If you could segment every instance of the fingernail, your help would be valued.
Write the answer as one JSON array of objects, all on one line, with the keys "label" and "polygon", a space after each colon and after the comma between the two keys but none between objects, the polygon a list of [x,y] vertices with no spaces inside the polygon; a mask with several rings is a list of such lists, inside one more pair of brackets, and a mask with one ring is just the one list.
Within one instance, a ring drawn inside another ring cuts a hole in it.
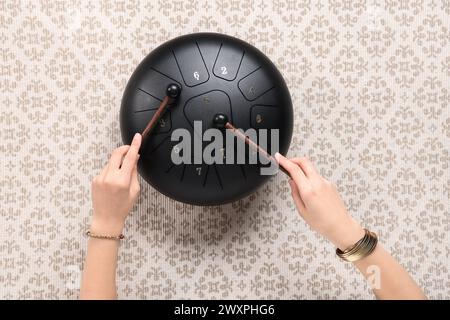
[{"label": "fingernail", "polygon": [[276,152],[274,156],[278,163],[279,161],[280,163],[281,155],[281,154],[277,152]]},{"label": "fingernail", "polygon": [[133,138],[132,143],[132,144],[136,144],[139,143],[140,139],[141,139],[141,135],[138,133],[136,133]]}]

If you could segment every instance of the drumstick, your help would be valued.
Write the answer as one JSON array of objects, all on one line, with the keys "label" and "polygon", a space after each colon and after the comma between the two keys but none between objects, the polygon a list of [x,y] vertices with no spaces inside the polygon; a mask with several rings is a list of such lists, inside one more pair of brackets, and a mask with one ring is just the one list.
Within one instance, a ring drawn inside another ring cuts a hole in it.
[{"label": "drumstick", "polygon": [[228,117],[223,114],[217,114],[214,118],[213,122],[218,128],[222,127],[231,130],[234,135],[238,138],[242,140],[253,149],[255,150],[269,161],[276,164],[283,173],[290,177],[289,173],[281,166],[279,165],[275,158],[271,155],[242,132],[236,128],[228,121]]},{"label": "drumstick", "polygon": [[181,91],[181,89],[177,84],[171,83],[173,84],[169,84],[166,90],[166,95],[163,99],[157,110],[146,126],[142,133],[142,139],[145,139],[153,130],[159,120],[170,103],[172,103],[179,95]]},{"label": "drumstick", "polygon": [[161,116],[171,101],[171,99],[169,96],[165,96],[162,101],[157,110],[147,125],[142,133],[142,139],[145,139],[154,128],[159,120]]}]

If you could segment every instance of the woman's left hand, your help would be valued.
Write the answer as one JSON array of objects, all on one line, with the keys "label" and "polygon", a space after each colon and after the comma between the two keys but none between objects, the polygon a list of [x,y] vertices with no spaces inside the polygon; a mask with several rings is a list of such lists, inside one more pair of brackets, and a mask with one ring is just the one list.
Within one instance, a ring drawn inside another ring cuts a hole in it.
[{"label": "woman's left hand", "polygon": [[139,158],[139,151],[142,139],[140,134],[136,133],[132,141],[131,145],[124,145],[114,150],[107,165],[103,169],[100,174],[93,179],[92,186],[92,198],[94,211],[90,230],[93,233],[115,235],[122,233],[126,218],[131,210],[138,196],[140,189],[137,173],[137,162]]}]

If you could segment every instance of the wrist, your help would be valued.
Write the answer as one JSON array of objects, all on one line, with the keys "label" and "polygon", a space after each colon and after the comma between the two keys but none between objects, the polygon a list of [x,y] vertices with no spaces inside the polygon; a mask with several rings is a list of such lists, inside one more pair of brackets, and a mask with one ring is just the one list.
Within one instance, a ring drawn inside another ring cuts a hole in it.
[{"label": "wrist", "polygon": [[343,251],[353,245],[357,242],[364,237],[365,232],[361,225],[357,221],[350,217],[349,219],[338,225],[334,228],[333,232],[331,232],[328,238],[336,247]]},{"label": "wrist", "polygon": [[120,235],[123,231],[125,224],[125,220],[120,218],[113,217],[109,217],[97,216],[94,214],[91,222],[90,231],[97,234],[109,235],[113,236]]}]

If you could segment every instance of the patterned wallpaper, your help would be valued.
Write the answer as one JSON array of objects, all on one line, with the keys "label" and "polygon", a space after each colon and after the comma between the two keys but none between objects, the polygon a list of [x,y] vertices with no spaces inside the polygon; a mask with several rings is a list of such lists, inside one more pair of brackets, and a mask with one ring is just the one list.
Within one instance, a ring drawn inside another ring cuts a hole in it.
[{"label": "patterned wallpaper", "polygon": [[[148,52],[163,42],[181,34],[202,31],[213,31],[233,35],[250,42],[267,54],[281,70],[290,88],[295,108],[295,130],[290,155],[308,155],[315,162],[323,174],[337,184],[352,214],[366,226],[379,234],[382,242],[424,288],[426,294],[433,299],[450,299],[450,171],[450,4],[448,0],[301,1],[285,0],[137,1],[51,1],[0,1],[0,166],[0,297],[28,299],[48,298],[73,299],[78,297],[80,274],[86,247],[85,231],[91,214],[90,181],[107,161],[110,151],[121,143],[118,121],[119,107],[124,87],[134,68]],[[118,278],[120,298],[194,298],[373,299],[372,294],[360,275],[349,265],[338,260],[331,245],[310,230],[296,214],[285,176],[279,175],[254,194],[240,201],[220,207],[196,207],[175,202],[156,192],[143,181],[141,196],[129,219],[120,251]]]}]

